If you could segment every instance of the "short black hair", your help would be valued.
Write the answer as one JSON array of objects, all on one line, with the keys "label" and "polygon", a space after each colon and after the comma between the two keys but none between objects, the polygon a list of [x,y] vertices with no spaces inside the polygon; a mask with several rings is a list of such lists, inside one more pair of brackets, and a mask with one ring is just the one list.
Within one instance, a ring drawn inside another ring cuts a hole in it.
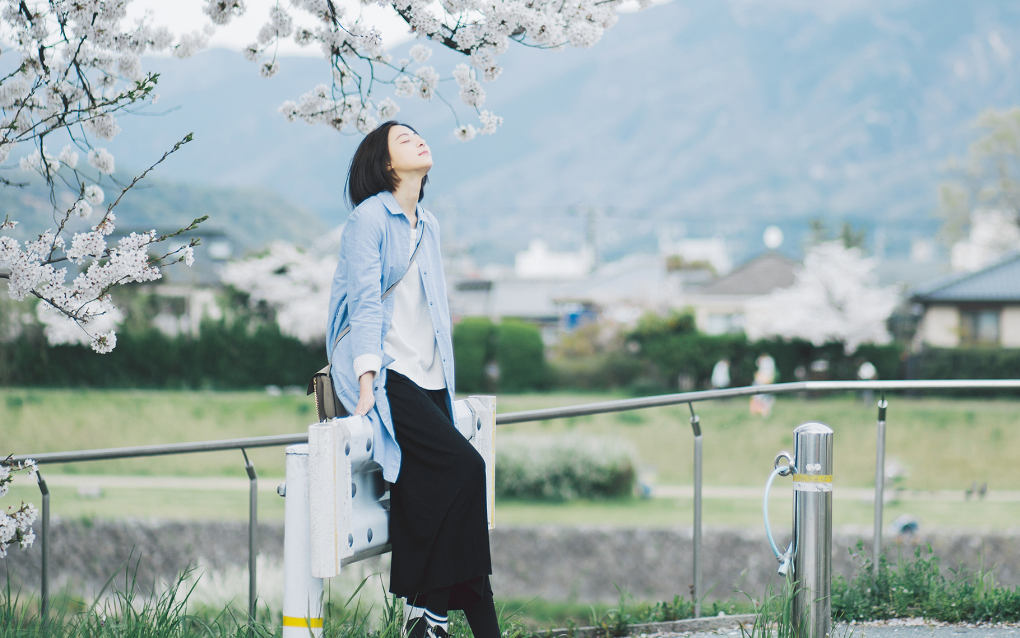
[{"label": "short black hair", "polygon": [[[381,192],[391,192],[397,189],[399,179],[390,165],[391,161],[388,143],[389,130],[395,126],[404,126],[418,134],[416,130],[408,125],[391,120],[381,124],[374,130],[367,134],[358,147],[350,163],[347,180],[347,196],[352,209],[357,207],[363,201]],[[419,203],[424,198],[424,188],[428,180],[427,174],[422,180],[418,199]]]}]

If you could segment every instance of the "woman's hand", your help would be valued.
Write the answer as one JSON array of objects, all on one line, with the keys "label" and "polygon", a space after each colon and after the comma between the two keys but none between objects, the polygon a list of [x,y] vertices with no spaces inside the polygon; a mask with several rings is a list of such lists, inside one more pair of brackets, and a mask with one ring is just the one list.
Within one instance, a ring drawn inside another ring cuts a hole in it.
[{"label": "woman's hand", "polygon": [[360,392],[359,390],[359,399],[354,411],[354,415],[364,416],[373,408],[375,401],[373,390],[373,384],[375,376],[375,371],[371,371],[363,373],[359,379]]}]

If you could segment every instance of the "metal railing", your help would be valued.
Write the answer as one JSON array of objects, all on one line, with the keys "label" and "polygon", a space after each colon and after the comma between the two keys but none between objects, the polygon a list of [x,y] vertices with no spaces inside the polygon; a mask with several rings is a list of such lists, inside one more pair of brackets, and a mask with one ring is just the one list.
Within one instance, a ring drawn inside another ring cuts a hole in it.
[{"label": "metal railing", "polygon": [[[997,390],[1020,389],[1020,379],[1008,380],[880,381],[812,381],[689,392],[501,414],[496,415],[496,425],[504,425],[687,404],[691,415],[689,420],[694,438],[693,582],[692,595],[695,601],[695,616],[700,615],[700,598],[702,594],[702,433],[700,419],[694,408],[694,403],[763,394],[820,393],[858,391],[881,391],[878,405],[873,555],[880,556],[882,545],[882,522],[884,498],[885,441],[887,401],[885,392],[911,390]],[[249,540],[249,616],[254,617],[256,594],[255,560],[257,552],[257,476],[245,450],[254,448],[284,446],[308,442],[308,433],[292,434],[187,443],[20,455],[12,456],[15,461],[34,460],[39,464],[67,463],[232,450],[242,450],[250,483]],[[44,616],[48,606],[48,536],[50,505],[49,491],[41,470],[36,476],[42,496],[41,526],[39,541],[41,545],[41,611]]]}]

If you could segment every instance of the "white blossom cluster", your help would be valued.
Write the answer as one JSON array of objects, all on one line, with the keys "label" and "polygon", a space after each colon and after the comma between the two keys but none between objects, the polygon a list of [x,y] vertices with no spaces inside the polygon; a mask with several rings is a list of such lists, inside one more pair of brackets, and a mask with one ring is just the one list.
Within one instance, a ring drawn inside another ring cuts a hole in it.
[{"label": "white blossom cluster", "polygon": [[[308,23],[302,26],[280,2],[271,7],[269,18],[245,52],[246,58],[259,64],[262,76],[272,77],[279,69],[275,54],[279,40],[292,37],[299,46],[318,45],[334,72],[332,85],[320,85],[297,100],[285,102],[279,110],[290,120],[300,119],[310,124],[327,124],[342,132],[352,128],[364,132],[396,113],[396,104],[387,109],[374,95],[378,85],[392,85],[398,97],[430,99],[439,94],[439,83],[451,79],[458,85],[460,100],[478,114],[480,125],[458,125],[454,134],[463,141],[494,132],[503,120],[482,108],[486,95],[481,83],[494,81],[503,72],[497,60],[515,42],[532,47],[558,49],[567,46],[591,48],[618,19],[617,9],[625,0],[447,0],[376,0],[380,6],[392,6],[419,38],[429,40],[466,56],[469,64],[457,64],[451,78],[442,78],[434,67],[425,65],[432,55],[431,49],[419,42],[410,49],[411,60],[395,60],[384,50],[379,31],[363,23],[361,15],[351,15],[333,0],[290,0],[290,7]],[[243,0],[206,0],[205,12],[216,25],[223,25],[246,11]],[[642,9],[651,5],[651,0],[638,0]]]},{"label": "white blossom cluster", "polygon": [[[70,247],[66,246],[64,240],[48,230],[36,240],[24,242],[24,248],[10,237],[0,237],[0,267],[10,270],[8,293],[14,300],[21,300],[31,293],[43,299],[37,308],[50,344],[91,342],[93,349],[100,353],[111,352],[117,340],[111,326],[122,318],[114,307],[109,292],[113,286],[131,282],[143,282],[159,279],[161,274],[148,255],[148,249],[157,239],[155,231],[123,237],[113,246],[108,246],[107,237],[114,229],[115,215],[110,211],[90,232],[74,233]],[[75,277],[70,286],[66,285],[67,268],[54,268],[50,255],[59,250],[73,264],[91,263]]]},{"label": "white blossom cluster", "polygon": [[860,248],[846,248],[839,240],[820,244],[808,250],[802,267],[796,274],[795,282],[791,287],[777,290],[748,304],[745,321],[745,330],[750,340],[771,337],[807,339],[817,346],[830,342],[842,343],[847,353],[852,355],[862,343],[888,343],[891,339],[885,323],[898,303],[899,295],[894,287],[878,287],[875,271],[877,259],[865,257]]},{"label": "white blossom cluster", "polygon": [[[18,509],[0,507],[0,558],[6,557],[9,546],[15,543],[19,544],[22,549],[28,548],[33,544],[35,537],[32,527],[37,517],[37,509],[30,503],[22,503]],[[30,477],[36,474],[38,468],[33,460],[18,462],[8,459],[0,461],[0,499],[7,495],[14,473],[26,470]]]},{"label": "white blossom cluster", "polygon": [[229,263],[223,270],[222,281],[249,295],[250,304],[264,302],[275,311],[276,321],[282,333],[296,338],[306,343],[320,343],[325,338],[329,299],[333,275],[337,264],[337,256],[321,256],[301,250],[289,243],[277,241],[270,246],[267,254]]},{"label": "white blossom cluster", "polygon": [[[38,308],[51,343],[89,343],[99,352],[110,352],[117,340],[112,326],[119,316],[112,304],[110,291],[115,285],[158,279],[160,261],[147,256],[152,244],[160,240],[154,233],[133,234],[108,247],[108,239],[115,229],[114,202],[108,206],[90,232],[70,232],[77,222],[90,219],[105,199],[105,188],[114,187],[115,159],[111,153],[94,142],[112,140],[121,130],[116,117],[127,108],[155,101],[156,76],[142,71],[141,56],[147,53],[170,50],[176,57],[188,57],[205,46],[212,28],[176,37],[165,28],[152,26],[144,20],[129,26],[124,25],[128,0],[0,0],[0,46],[4,57],[18,61],[15,71],[0,79],[0,172],[17,148],[25,151],[15,164],[22,173],[41,176],[50,189],[55,226],[25,245],[9,236],[0,236],[0,281],[7,280],[7,293],[17,301],[31,295],[42,300]],[[72,205],[59,209],[58,189],[70,188]],[[60,153],[52,154],[42,140],[67,140]],[[64,261],[81,270],[68,286],[68,266],[56,267]],[[0,231],[13,229],[18,222],[4,218]],[[191,261],[190,246],[177,260]],[[17,180],[0,177],[5,186]],[[78,165],[81,153],[85,155],[86,165]],[[121,197],[137,180],[126,188],[119,188]]]}]

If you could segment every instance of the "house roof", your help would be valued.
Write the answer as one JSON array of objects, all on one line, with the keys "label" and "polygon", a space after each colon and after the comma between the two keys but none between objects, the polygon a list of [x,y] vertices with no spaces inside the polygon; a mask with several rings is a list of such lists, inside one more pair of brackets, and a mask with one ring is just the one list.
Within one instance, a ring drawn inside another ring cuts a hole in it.
[{"label": "house roof", "polygon": [[698,291],[699,294],[710,295],[764,295],[776,289],[790,287],[795,281],[795,269],[798,263],[776,252],[767,252],[752,259],[730,273],[706,285]]},{"label": "house roof", "polygon": [[927,287],[915,290],[912,299],[920,303],[949,302],[963,303],[972,302],[1020,302],[1020,252],[1016,252],[997,262],[978,271],[954,276]]}]

